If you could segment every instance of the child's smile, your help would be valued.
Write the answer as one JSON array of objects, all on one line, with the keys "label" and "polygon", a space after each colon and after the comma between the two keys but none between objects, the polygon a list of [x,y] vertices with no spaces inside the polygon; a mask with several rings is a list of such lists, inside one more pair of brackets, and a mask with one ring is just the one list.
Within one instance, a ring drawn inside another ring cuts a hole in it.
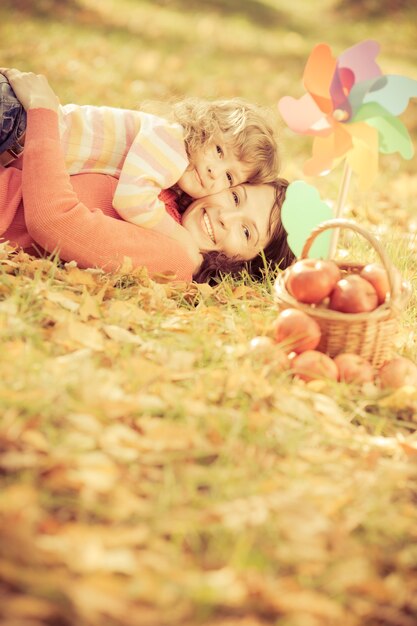
[{"label": "child's smile", "polygon": [[250,174],[250,169],[248,164],[241,162],[230,148],[227,148],[225,144],[217,142],[218,143],[211,143],[203,149],[199,151],[194,155],[190,164],[178,181],[178,186],[186,193],[193,198],[201,198],[224,190],[247,181]]}]

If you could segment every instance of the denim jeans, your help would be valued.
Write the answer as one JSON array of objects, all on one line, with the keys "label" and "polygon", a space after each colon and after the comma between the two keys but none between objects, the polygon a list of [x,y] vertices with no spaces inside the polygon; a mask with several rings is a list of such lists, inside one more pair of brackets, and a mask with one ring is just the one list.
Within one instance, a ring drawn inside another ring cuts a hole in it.
[{"label": "denim jeans", "polygon": [[0,74],[0,118],[1,122],[0,133],[0,154],[17,145],[20,138],[26,130],[26,113],[16,96],[8,81],[4,75]]}]

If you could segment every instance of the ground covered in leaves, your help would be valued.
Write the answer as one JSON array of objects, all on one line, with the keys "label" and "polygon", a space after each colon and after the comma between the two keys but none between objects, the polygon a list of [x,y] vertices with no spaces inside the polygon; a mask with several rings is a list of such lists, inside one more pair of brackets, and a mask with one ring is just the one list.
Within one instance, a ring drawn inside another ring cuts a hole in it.
[{"label": "ground covered in leaves", "polygon": [[145,272],[110,276],[13,252],[2,244],[0,323],[2,344],[0,408],[2,416],[0,434],[2,484],[0,510],[2,596],[0,613],[4,626],[61,625],[232,625],[295,624],[385,624],[413,626],[417,612],[417,519],[416,496],[417,454],[417,390],[406,388],[390,394],[369,386],[361,391],[339,385],[292,383],[271,352],[263,354],[250,349],[250,337],[270,334],[277,311],[267,287],[226,282],[215,288],[150,281]]},{"label": "ground covered in leaves", "polygon": [[[215,288],[150,279],[143,270],[109,275],[49,259],[36,259],[0,243],[0,621],[3,626],[412,626],[417,623],[417,390],[407,387],[394,392],[336,384],[292,382],[273,353],[251,350],[251,338],[271,334],[276,312],[270,275],[264,284],[226,280]],[[380,61],[386,71],[416,77],[415,10],[400,2],[402,13],[366,17],[350,20],[348,4],[319,0],[313,13],[308,2],[218,0],[203,4],[179,0],[15,1],[0,6],[1,64],[46,73],[62,100],[132,107],[137,101],[189,94],[208,96],[240,95],[271,106],[284,94],[300,96],[303,65],[313,44],[326,39],[337,52],[367,37],[375,37],[384,46]],[[352,185],[347,213],[380,235],[393,261],[413,286],[413,295],[402,317],[396,351],[416,360],[416,159],[403,163],[394,157],[382,159],[378,183],[364,196]],[[282,129],[283,172],[290,180],[301,176],[301,165],[310,152],[311,142]],[[340,255],[372,260],[372,251],[348,235],[341,243]],[[324,197],[335,198],[341,171],[315,182]],[[417,108],[414,102],[404,116],[408,128],[415,139]],[[397,3],[384,1],[377,6],[394,11]]]}]

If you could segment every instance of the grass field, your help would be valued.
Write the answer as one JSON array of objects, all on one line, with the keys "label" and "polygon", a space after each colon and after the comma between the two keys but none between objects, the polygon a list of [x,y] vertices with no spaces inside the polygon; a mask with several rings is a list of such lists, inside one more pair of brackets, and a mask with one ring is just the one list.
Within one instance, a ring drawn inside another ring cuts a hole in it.
[{"label": "grass field", "polygon": [[[369,385],[361,389],[343,384],[292,382],[273,355],[253,352],[248,342],[257,335],[271,335],[276,313],[270,280],[263,284],[226,280],[216,287],[150,281],[144,271],[106,275],[59,263],[55,258],[35,259],[0,243],[0,623],[5,626],[414,626],[417,622],[417,390],[409,387],[391,393]],[[379,60],[385,72],[417,77],[416,12],[411,7],[389,14],[388,7],[403,4],[387,1],[380,17],[339,9],[332,0],[285,2],[278,0],[216,0],[205,3],[189,0],[72,0],[14,0],[0,5],[1,64],[46,74],[62,101],[133,107],[145,100],[187,95],[214,97],[242,96],[273,108],[281,95],[300,96],[303,66],[313,45],[326,40],[336,53],[363,39],[374,38],[382,44]],[[397,351],[416,360],[416,251],[405,237],[417,231],[417,160],[403,161],[394,156],[382,158],[377,182],[368,193],[360,192],[353,180],[346,214],[372,230],[379,229],[388,253],[414,288],[408,309],[403,311]],[[281,123],[282,173],[292,180],[302,176],[302,166],[311,149],[310,139],[294,136]],[[342,242],[343,253],[360,260],[374,258],[366,244],[346,236]],[[341,174],[338,169],[327,177],[313,181],[324,197],[335,198]],[[403,118],[416,146],[417,101],[413,100]]]}]

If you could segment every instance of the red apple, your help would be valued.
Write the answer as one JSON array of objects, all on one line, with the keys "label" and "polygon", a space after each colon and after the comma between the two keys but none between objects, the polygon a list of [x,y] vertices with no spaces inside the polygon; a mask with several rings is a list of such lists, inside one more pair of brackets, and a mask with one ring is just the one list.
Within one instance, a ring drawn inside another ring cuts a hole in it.
[{"label": "red apple", "polygon": [[329,308],[335,310],[346,313],[352,313],[369,312],[378,307],[378,297],[375,289],[368,281],[358,275],[352,274],[338,281],[330,296]]},{"label": "red apple", "polygon": [[278,343],[283,344],[283,348],[288,352],[293,351],[300,353],[306,350],[312,350],[317,347],[320,340],[321,334],[320,328],[317,322],[305,313],[297,309],[290,308],[283,311],[279,314],[274,326],[275,340]]},{"label": "red apple", "polygon": [[375,377],[375,372],[373,366],[365,359],[357,354],[349,353],[341,353],[334,357],[334,361],[338,368],[339,372],[339,380],[348,383],[353,383],[360,384],[373,381]]},{"label": "red apple", "polygon": [[385,363],[379,370],[378,375],[381,387],[386,388],[397,388],[408,385],[417,387],[417,365],[410,360],[404,357],[397,357]]},{"label": "red apple", "polygon": [[315,350],[308,350],[294,357],[291,362],[291,367],[295,376],[305,381],[309,381],[319,379],[323,379],[337,381],[339,373],[336,364],[330,357],[323,353]]},{"label": "red apple", "polygon": [[[360,276],[370,282],[377,292],[378,300],[378,304],[384,303],[388,294],[390,291],[390,287],[388,274],[384,267],[376,263],[372,263],[365,266],[360,273]],[[394,280],[399,289],[401,286],[401,276],[399,272],[396,268],[393,268]]]},{"label": "red apple", "polygon": [[290,294],[300,302],[311,304],[316,304],[320,302],[330,294],[336,283],[340,278],[340,270],[334,261],[310,259],[303,259],[296,262],[288,271],[285,284]]}]

